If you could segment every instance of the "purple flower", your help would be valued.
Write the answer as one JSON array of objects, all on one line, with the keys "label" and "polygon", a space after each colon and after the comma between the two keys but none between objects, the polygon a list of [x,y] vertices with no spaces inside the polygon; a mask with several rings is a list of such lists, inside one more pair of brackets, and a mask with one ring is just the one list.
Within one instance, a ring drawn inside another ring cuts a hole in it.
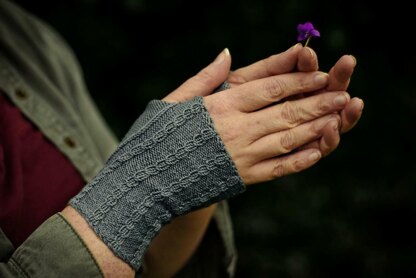
[{"label": "purple flower", "polygon": [[311,37],[320,37],[320,32],[314,28],[313,24],[311,22],[307,22],[304,24],[298,24],[297,28],[298,34],[297,40],[300,41],[307,40],[305,44],[305,46],[307,45]]}]

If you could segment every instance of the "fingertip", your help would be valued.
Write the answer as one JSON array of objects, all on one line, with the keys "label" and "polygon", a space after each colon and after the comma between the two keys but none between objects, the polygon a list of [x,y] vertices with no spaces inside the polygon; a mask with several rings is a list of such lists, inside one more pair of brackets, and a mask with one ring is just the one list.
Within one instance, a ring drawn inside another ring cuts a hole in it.
[{"label": "fingertip", "polygon": [[304,47],[300,50],[299,57],[299,58],[306,59],[311,59],[315,57],[316,55],[314,51],[309,47]]},{"label": "fingertip", "polygon": [[229,48],[224,48],[223,50],[210,65],[205,68],[206,71],[211,73],[210,76],[215,77],[219,76],[219,78],[214,78],[215,82],[218,83],[217,85],[221,84],[227,77],[230,71],[231,65],[231,54]]},{"label": "fingertip", "polygon": [[229,49],[227,47],[224,49],[225,55],[230,56],[231,55]]},{"label": "fingertip", "polygon": [[339,67],[350,72],[348,73],[351,75],[353,70],[355,67],[357,63],[355,56],[351,55],[344,55],[338,60],[337,64],[341,66]]},{"label": "fingertip", "polygon": [[229,48],[225,48],[224,50],[225,56],[226,61],[230,62],[231,65],[231,58],[232,58]]},{"label": "fingertip", "polygon": [[290,47],[286,52],[289,52],[298,51],[302,49],[302,44],[300,43],[296,43],[296,44]]},{"label": "fingertip", "polygon": [[356,66],[357,62],[357,60],[355,56],[353,55],[347,55],[352,59],[354,67]]},{"label": "fingertip", "polygon": [[310,163],[314,163],[318,161],[319,161],[319,160],[322,156],[321,152],[317,149],[313,149],[315,150],[311,150],[310,154],[308,155],[308,159]]},{"label": "fingertip", "polygon": [[364,108],[364,104],[365,105],[363,100],[360,98],[356,97],[353,99],[356,99],[360,108],[360,112],[362,112]]},{"label": "fingertip", "polygon": [[342,120],[342,126],[341,133],[344,133],[349,131],[350,130],[357,124],[361,117],[363,109],[364,109],[364,103],[362,99],[355,97],[354,97],[341,112]]},{"label": "fingertip", "polygon": [[224,50],[225,56],[225,63],[224,61],[225,66],[224,66],[228,73],[229,71],[230,73],[232,61],[232,56],[230,51],[229,48],[225,48]]},{"label": "fingertip", "polygon": [[317,56],[315,52],[312,48],[309,47],[305,47],[309,53],[310,57],[310,58],[314,59],[312,58],[316,58],[316,56]]},{"label": "fingertip", "polygon": [[357,97],[355,97],[349,102],[351,102],[350,109],[349,107],[350,114],[354,115],[353,119],[354,118],[355,118],[359,115],[360,115],[364,108],[364,101],[361,99]]},{"label": "fingertip", "polygon": [[328,83],[329,79],[329,75],[327,73],[323,72],[317,72],[314,76],[314,80],[316,84],[321,85],[326,85]]},{"label": "fingertip", "polygon": [[229,49],[228,48],[224,48],[226,49],[223,49],[219,55],[217,56],[213,62],[214,65],[219,65],[225,62],[226,62],[227,59],[230,55]]},{"label": "fingertip", "polygon": [[298,64],[297,66],[299,71],[305,71],[303,72],[311,71],[315,71],[319,68],[317,56],[315,52],[312,48],[308,47],[303,47],[301,51],[299,53],[298,60]]},{"label": "fingertip", "polygon": [[328,89],[329,90],[346,90],[349,84],[352,75],[354,70],[355,64],[354,59],[349,55],[344,55],[339,59],[331,69],[330,72],[332,83]]}]

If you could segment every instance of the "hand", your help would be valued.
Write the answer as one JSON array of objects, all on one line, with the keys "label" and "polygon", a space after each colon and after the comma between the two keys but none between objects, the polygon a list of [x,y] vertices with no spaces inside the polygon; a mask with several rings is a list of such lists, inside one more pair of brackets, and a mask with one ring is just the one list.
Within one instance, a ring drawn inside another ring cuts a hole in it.
[{"label": "hand", "polygon": [[[303,72],[316,71],[319,69],[317,55],[310,47],[303,47],[298,43],[286,51],[276,55],[273,55],[267,58],[254,63],[248,66],[229,73],[228,81],[232,87],[237,86],[249,81],[262,78],[294,71],[299,71]],[[354,69],[356,65],[356,61],[354,57],[350,55],[343,55],[329,71],[329,85],[324,89],[319,92],[342,91],[346,91],[348,87]],[[363,101],[355,96],[347,105],[345,109],[341,112],[342,121],[341,134],[350,130],[356,125],[360,118],[363,105]]]},{"label": "hand", "polygon": [[344,108],[350,96],[345,92],[327,92],[291,101],[280,102],[294,95],[321,90],[327,86],[329,76],[322,72],[297,72],[263,78],[245,83],[234,88],[214,94],[205,97],[205,104],[212,118],[218,133],[223,141],[243,180],[246,185],[263,182],[304,170],[317,162],[321,156],[319,148],[294,151],[298,148],[323,136],[325,129],[332,128],[338,132],[340,118],[337,112]]},{"label": "hand", "polygon": [[[304,48],[299,43],[284,52],[272,56],[230,73],[228,78],[231,88],[253,80],[275,75],[296,71],[306,72],[318,70],[318,61],[316,53],[309,47]],[[340,112],[341,120],[340,133],[329,126],[325,130],[321,138],[302,147],[303,149],[308,148],[319,148],[324,157],[336,149],[340,141],[340,134],[344,133],[352,129],[359,121],[364,104],[361,99],[354,97],[347,104],[345,108]],[[350,55],[343,55],[332,68],[329,73],[329,83],[327,87],[317,93],[343,91],[347,90],[356,62],[355,58]],[[298,94],[291,99],[298,99],[304,95]]]},{"label": "hand", "polygon": [[[315,120],[302,127],[297,128],[295,132],[283,130],[288,127],[299,126],[303,123],[343,108],[343,104],[337,105],[333,101],[337,96],[348,100],[350,95],[343,93],[326,93],[302,100],[287,102],[275,107],[277,114],[285,114],[281,126],[274,131],[283,143],[280,150],[266,155],[267,158],[261,156],[253,156],[251,160],[236,161],[239,155],[238,151],[234,154],[233,150],[241,147],[240,143],[228,142],[227,137],[221,134],[221,127],[233,126],[237,135],[242,124],[246,126],[250,121],[233,123],[233,117],[237,115],[241,116],[245,113],[254,111],[243,111],[228,109],[230,118],[223,118],[219,120],[214,119],[217,128],[238,169],[246,184],[261,182],[306,169],[318,161],[321,155],[326,152],[323,144],[317,144],[316,148],[312,148],[283,156],[297,148],[312,141],[325,142],[325,134],[338,134],[339,119],[334,115],[326,116],[322,119]],[[228,80],[235,87],[250,81],[288,72],[295,70],[297,66],[307,64],[311,58],[300,56],[302,49],[298,44],[287,51],[258,62],[229,74]],[[228,74],[231,64],[231,58],[228,52],[224,50],[214,62],[187,81],[176,90],[163,99],[167,101],[176,102],[184,101],[198,95],[207,96],[224,81]],[[216,118],[216,112],[225,113],[227,109],[221,110],[221,106],[225,103],[219,98],[216,105],[210,106],[209,111],[212,117]],[[325,86],[299,92],[292,92],[292,96],[298,94],[315,90],[323,90]],[[265,106],[290,96],[290,92],[288,96],[282,96],[264,104]],[[264,148],[268,139],[264,139],[257,147]],[[260,136],[265,135],[254,130],[253,136]],[[292,138],[291,143],[287,138],[294,134],[299,138]],[[227,98],[223,92],[211,96],[213,97],[218,95]],[[249,100],[250,95],[239,98]],[[309,162],[308,156],[316,158]],[[224,128],[226,133],[233,129]],[[309,128],[314,131],[303,133]],[[303,111],[303,114],[296,113],[296,110]],[[299,61],[297,56],[306,60]],[[270,163],[265,161],[259,162],[268,158]],[[270,140],[271,136],[263,136]],[[244,156],[250,158],[249,154]],[[259,171],[254,170],[259,167]],[[257,121],[261,120],[259,116]]]}]

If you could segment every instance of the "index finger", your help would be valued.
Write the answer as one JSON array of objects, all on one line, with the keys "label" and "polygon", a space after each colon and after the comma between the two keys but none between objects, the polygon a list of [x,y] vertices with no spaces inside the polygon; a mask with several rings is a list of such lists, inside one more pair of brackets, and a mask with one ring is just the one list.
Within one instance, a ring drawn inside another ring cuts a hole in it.
[{"label": "index finger", "polygon": [[228,80],[230,82],[239,84],[258,79],[263,78],[270,76],[275,75],[286,73],[293,71],[296,67],[298,59],[298,55],[302,48],[300,43],[296,44],[284,52],[276,54],[234,71],[230,72]]},{"label": "index finger", "polygon": [[270,105],[293,95],[315,91],[324,88],[328,83],[328,75],[327,73],[316,71],[318,72],[297,72],[278,75],[265,78],[246,83],[235,88],[227,91],[227,98],[232,101],[232,106],[238,110],[244,112],[252,112]]}]

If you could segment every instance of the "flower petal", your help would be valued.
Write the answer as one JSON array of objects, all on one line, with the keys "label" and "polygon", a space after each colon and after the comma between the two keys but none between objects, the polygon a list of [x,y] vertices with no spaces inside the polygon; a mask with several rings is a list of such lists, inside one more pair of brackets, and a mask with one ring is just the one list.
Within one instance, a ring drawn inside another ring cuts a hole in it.
[{"label": "flower petal", "polygon": [[311,22],[307,22],[302,26],[309,32],[312,30],[314,30],[314,27],[312,23]]},{"label": "flower petal", "polygon": [[309,34],[311,35],[309,36],[316,37],[320,37],[320,32],[318,30],[314,29],[312,30],[311,30]]},{"label": "flower petal", "polygon": [[298,24],[297,27],[297,31],[300,33],[304,33],[308,30],[305,29],[303,24]]},{"label": "flower petal", "polygon": [[302,41],[306,39],[306,38],[305,34],[299,34],[297,38],[298,41]]}]

